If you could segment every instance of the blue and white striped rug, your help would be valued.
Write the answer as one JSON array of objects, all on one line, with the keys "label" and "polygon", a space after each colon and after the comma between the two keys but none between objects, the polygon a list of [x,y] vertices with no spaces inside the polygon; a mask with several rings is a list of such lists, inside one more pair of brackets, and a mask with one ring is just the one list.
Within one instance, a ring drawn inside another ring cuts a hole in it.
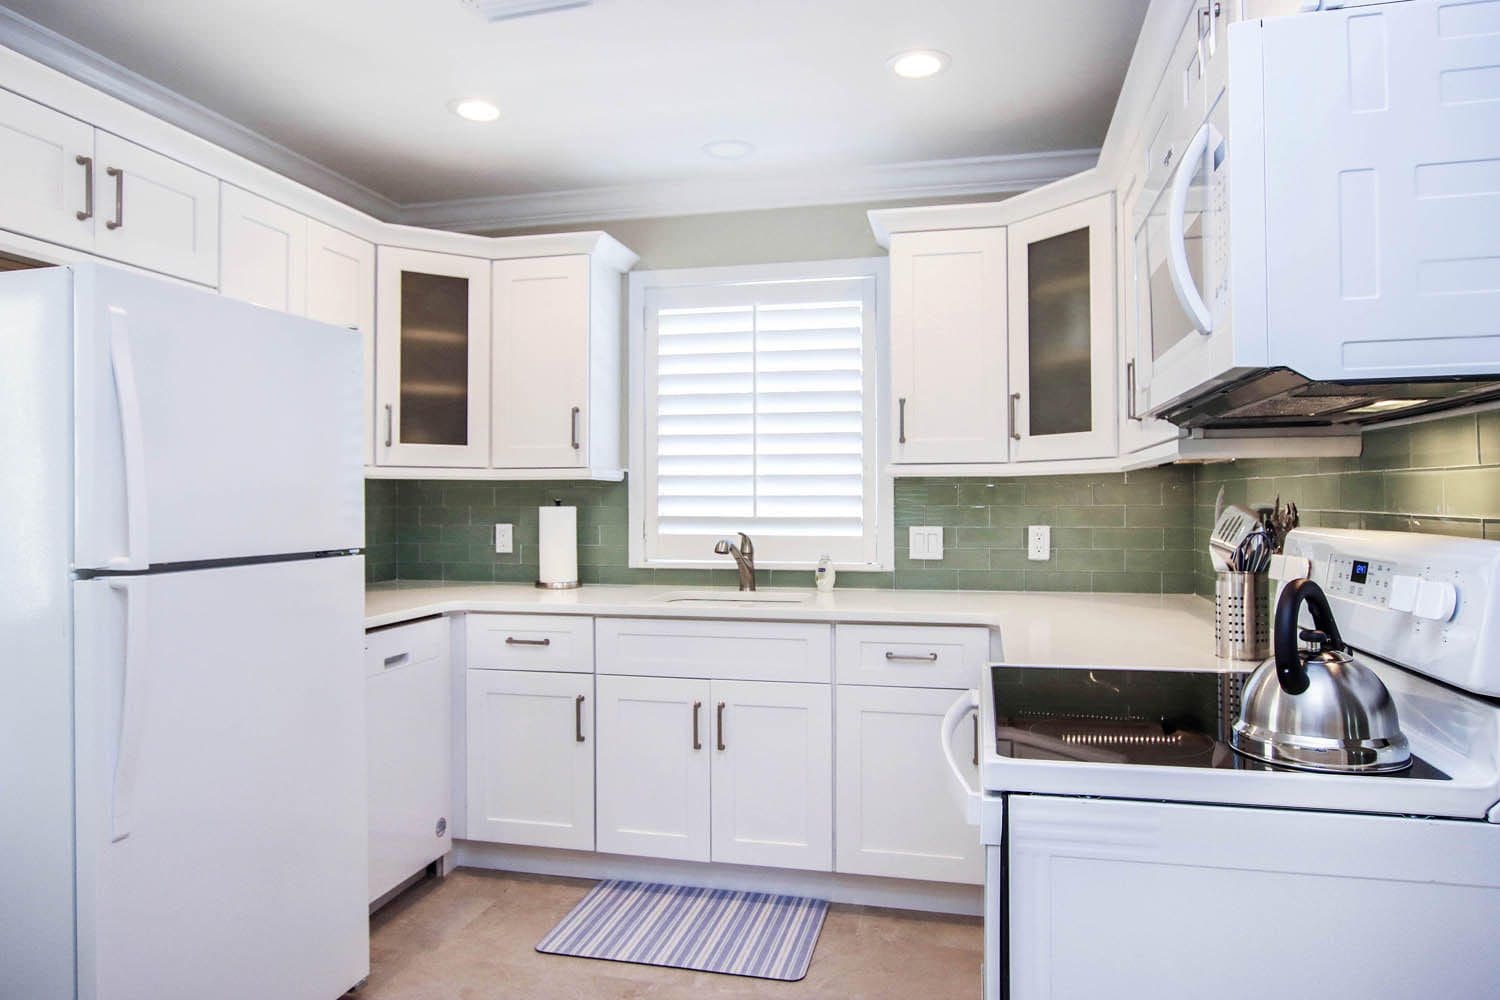
[{"label": "blue and white striped rug", "polygon": [[536,947],[539,952],[789,981],[805,978],[829,903],[802,897],[614,880],[599,883]]}]

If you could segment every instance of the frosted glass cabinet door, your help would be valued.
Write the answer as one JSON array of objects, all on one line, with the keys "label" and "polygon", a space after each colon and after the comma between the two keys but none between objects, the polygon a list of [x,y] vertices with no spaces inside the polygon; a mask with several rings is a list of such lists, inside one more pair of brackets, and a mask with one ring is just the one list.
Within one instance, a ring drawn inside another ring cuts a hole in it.
[{"label": "frosted glass cabinet door", "polygon": [[1115,365],[1114,241],[1112,195],[1103,195],[1009,226],[1010,348],[1010,417],[1013,459],[1021,461],[1106,457],[1116,454]]},{"label": "frosted glass cabinet door", "polygon": [[482,467],[488,464],[490,358],[489,317],[490,267],[487,261],[445,254],[384,247],[378,250],[377,381],[377,462],[383,466]]}]

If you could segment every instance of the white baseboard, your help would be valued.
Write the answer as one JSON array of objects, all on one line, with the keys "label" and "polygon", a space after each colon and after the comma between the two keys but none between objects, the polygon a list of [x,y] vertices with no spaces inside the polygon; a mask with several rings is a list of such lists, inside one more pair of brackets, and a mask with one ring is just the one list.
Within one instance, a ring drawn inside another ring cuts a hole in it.
[{"label": "white baseboard", "polygon": [[612,878],[672,882],[718,888],[794,894],[827,899],[833,902],[971,916],[982,915],[982,886],[966,885],[843,874],[669,860],[455,840],[451,857],[460,866],[492,870],[594,879]]}]

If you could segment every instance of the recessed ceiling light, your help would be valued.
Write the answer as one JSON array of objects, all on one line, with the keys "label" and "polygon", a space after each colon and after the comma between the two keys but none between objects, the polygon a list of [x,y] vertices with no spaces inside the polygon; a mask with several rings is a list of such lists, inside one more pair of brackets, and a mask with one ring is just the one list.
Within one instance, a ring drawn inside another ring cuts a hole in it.
[{"label": "recessed ceiling light", "polygon": [[933,76],[944,70],[950,61],[946,53],[935,50],[913,50],[898,54],[890,60],[889,66],[895,74],[906,79],[920,79]]},{"label": "recessed ceiling light", "polygon": [[715,158],[728,160],[744,158],[754,152],[755,148],[754,144],[741,140],[727,139],[710,142],[702,147],[705,153]]},{"label": "recessed ceiling light", "polygon": [[469,121],[483,123],[492,122],[498,119],[500,115],[499,108],[491,102],[480,98],[457,99],[449,103],[449,108],[457,115]]}]

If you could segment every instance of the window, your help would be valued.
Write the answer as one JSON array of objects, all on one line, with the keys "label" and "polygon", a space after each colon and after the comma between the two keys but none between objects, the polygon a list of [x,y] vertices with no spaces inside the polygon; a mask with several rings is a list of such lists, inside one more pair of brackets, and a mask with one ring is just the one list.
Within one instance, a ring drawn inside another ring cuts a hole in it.
[{"label": "window", "polygon": [[808,568],[826,553],[843,569],[885,569],[879,526],[889,520],[889,488],[879,485],[876,375],[885,261],[880,259],[636,273],[631,276],[632,383],[631,564],[638,566],[719,566],[726,558],[712,554],[714,541],[743,531],[754,539],[758,567]]}]

